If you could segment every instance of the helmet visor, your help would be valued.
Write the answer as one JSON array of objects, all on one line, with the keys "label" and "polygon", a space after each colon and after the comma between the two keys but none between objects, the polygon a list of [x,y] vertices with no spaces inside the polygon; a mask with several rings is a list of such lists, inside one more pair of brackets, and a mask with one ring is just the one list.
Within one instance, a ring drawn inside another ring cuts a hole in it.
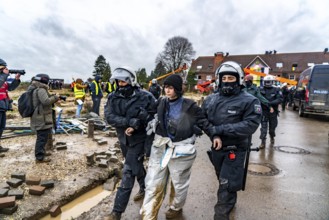
[{"label": "helmet visor", "polygon": [[128,71],[124,69],[118,68],[119,69],[115,69],[111,76],[110,81],[112,83],[116,80],[124,81],[130,84],[134,81],[134,77],[135,78],[133,74],[132,74]]}]

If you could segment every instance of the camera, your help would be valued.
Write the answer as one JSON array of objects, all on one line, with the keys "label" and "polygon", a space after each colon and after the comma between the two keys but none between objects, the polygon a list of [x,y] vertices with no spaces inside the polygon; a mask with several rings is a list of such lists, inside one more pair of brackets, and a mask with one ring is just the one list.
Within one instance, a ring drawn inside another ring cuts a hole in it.
[{"label": "camera", "polygon": [[59,96],[59,99],[65,101],[66,101],[67,97],[68,96]]},{"label": "camera", "polygon": [[25,75],[25,70],[19,70],[13,69],[9,69],[9,73],[12,74],[17,74],[17,73],[21,75]]}]

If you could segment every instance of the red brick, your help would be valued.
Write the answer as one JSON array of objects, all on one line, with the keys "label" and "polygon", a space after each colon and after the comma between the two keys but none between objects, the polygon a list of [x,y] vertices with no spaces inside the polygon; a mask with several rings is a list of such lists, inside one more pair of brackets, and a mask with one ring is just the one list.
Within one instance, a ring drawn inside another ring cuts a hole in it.
[{"label": "red brick", "polygon": [[54,205],[49,211],[49,212],[51,216],[51,217],[55,217],[59,215],[60,213],[61,215],[61,209],[59,205]]},{"label": "red brick", "polygon": [[15,196],[9,196],[11,197],[6,197],[0,198],[0,209],[5,208],[7,208],[15,206],[16,203],[15,202],[16,199]]},{"label": "red brick", "polygon": [[39,177],[27,177],[25,182],[26,182],[27,185],[39,185],[41,180],[41,178]]},{"label": "red brick", "polygon": [[41,186],[37,185],[33,185],[35,186],[31,186],[29,189],[29,194],[34,195],[40,195],[44,194],[46,187]]}]

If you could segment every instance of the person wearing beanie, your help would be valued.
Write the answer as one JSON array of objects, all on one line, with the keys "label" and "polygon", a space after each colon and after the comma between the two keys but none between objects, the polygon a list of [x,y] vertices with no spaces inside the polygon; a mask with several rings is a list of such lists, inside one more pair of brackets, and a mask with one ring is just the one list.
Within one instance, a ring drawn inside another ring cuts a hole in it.
[{"label": "person wearing beanie", "polygon": [[36,163],[47,163],[51,161],[49,158],[44,158],[50,154],[45,152],[45,147],[48,140],[48,136],[51,134],[54,124],[52,105],[59,100],[59,97],[55,95],[50,95],[48,91],[49,87],[48,85],[50,78],[47,74],[38,74],[32,78],[32,81],[27,90],[28,91],[32,91],[32,98],[34,105],[35,109],[30,119],[30,124],[32,131],[35,131],[37,136],[36,140],[35,149],[35,153]]},{"label": "person wearing beanie", "polygon": [[164,80],[164,85],[165,97],[160,97],[158,101],[157,114],[155,118],[149,125],[147,129],[149,134],[154,132],[155,136],[152,147],[147,175],[145,180],[146,184],[145,196],[141,210],[142,219],[146,220],[153,219],[157,219],[158,213],[165,196],[167,185],[171,176],[171,190],[174,195],[169,207],[165,214],[167,219],[175,218],[182,214],[182,210],[186,200],[189,186],[191,170],[194,161],[196,157],[195,141],[197,136],[202,134],[202,130],[207,131],[210,126],[201,109],[194,101],[183,97],[183,83],[182,78],[178,75],[171,75]]},{"label": "person wearing beanie", "polygon": [[102,88],[101,83],[101,77],[97,75],[90,85],[90,90],[92,98],[93,104],[92,111],[98,115],[100,115],[100,108],[101,100],[103,96]]},{"label": "person wearing beanie", "polygon": [[[18,72],[15,76],[15,79],[9,84],[6,80],[9,75],[9,69],[7,68],[7,64],[4,60],[0,59],[0,110],[0,140],[2,136],[2,134],[6,126],[6,114],[7,110],[12,110],[10,107],[10,101],[12,102],[8,94],[8,91],[12,91],[18,87],[21,81],[20,80],[20,75]],[[10,149],[9,148],[5,148],[0,145],[0,153],[2,152],[6,152]]]}]

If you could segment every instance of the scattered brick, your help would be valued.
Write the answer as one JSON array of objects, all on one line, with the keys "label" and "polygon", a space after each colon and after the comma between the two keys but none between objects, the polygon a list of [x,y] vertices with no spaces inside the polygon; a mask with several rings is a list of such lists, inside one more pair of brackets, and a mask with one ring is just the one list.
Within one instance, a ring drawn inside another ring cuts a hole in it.
[{"label": "scattered brick", "polygon": [[44,180],[40,182],[40,185],[46,188],[46,189],[53,188],[55,183],[55,181],[53,180]]},{"label": "scattered brick", "polygon": [[24,181],[20,179],[14,178],[9,179],[11,180],[7,180],[7,184],[14,188],[16,188],[21,185]]},{"label": "scattered brick", "polygon": [[15,196],[9,196],[11,197],[6,197],[0,198],[0,209],[7,208],[15,206],[16,202],[14,201],[16,200]]},{"label": "scattered brick", "polygon": [[95,155],[105,155],[105,152],[107,151],[99,151],[95,152]]},{"label": "scattered brick", "polygon": [[66,142],[56,142],[55,146],[56,144],[56,146],[61,145],[66,145]]},{"label": "scattered brick", "polygon": [[50,212],[51,217],[55,217],[59,215],[59,213],[60,215],[62,211],[61,210],[60,206],[59,205],[55,205],[49,210],[49,214]]},{"label": "scattered brick", "polygon": [[5,157],[5,154],[0,154],[0,157]]},{"label": "scattered brick", "polygon": [[97,155],[96,157],[96,161],[99,161],[103,159],[107,159],[107,155]]},{"label": "scattered brick", "polygon": [[16,190],[9,190],[8,195],[9,196],[13,196],[17,199],[23,199],[24,195],[24,191],[22,190],[18,190],[14,189]]},{"label": "scattered brick", "polygon": [[16,204],[12,207],[11,207],[0,209],[0,214],[11,215],[15,212],[17,211],[18,207],[18,205]]},{"label": "scattered brick", "polygon": [[95,163],[95,157],[94,153],[92,153],[87,155],[86,154],[87,161],[87,165],[90,166],[94,165]]},{"label": "scattered brick", "polygon": [[108,132],[108,136],[111,137],[117,137],[117,135],[116,131],[111,130],[111,131]]},{"label": "scattered brick", "polygon": [[110,162],[117,163],[119,160],[117,156],[112,156],[109,160]]},{"label": "scattered brick", "polygon": [[26,174],[24,173],[13,173],[12,175],[11,173],[11,178],[21,179],[21,180],[25,181],[26,177]]},{"label": "scattered brick", "polygon": [[41,180],[41,178],[39,177],[27,177],[26,181],[25,181],[27,185],[39,185]]},{"label": "scattered brick", "polygon": [[0,189],[8,189],[11,187],[6,183],[0,183]]},{"label": "scattered brick", "polygon": [[120,143],[117,141],[114,145],[114,147],[120,149]]},{"label": "scattered brick", "polygon": [[67,145],[58,145],[56,148],[56,150],[67,150]]},{"label": "scattered brick", "polygon": [[96,142],[100,145],[104,145],[108,143],[108,141],[104,140],[100,140]]},{"label": "scattered brick", "polygon": [[100,162],[98,164],[99,167],[106,168],[108,167],[108,161],[104,159],[100,160]]},{"label": "scattered brick", "polygon": [[0,197],[6,197],[8,193],[9,189],[3,188],[5,189],[0,189]]},{"label": "scattered brick", "polygon": [[40,195],[44,194],[46,187],[37,185],[34,185],[30,187],[29,190],[29,194],[32,195]]},{"label": "scattered brick", "polygon": [[102,139],[102,137],[95,137],[94,136],[93,141],[98,141]]}]

